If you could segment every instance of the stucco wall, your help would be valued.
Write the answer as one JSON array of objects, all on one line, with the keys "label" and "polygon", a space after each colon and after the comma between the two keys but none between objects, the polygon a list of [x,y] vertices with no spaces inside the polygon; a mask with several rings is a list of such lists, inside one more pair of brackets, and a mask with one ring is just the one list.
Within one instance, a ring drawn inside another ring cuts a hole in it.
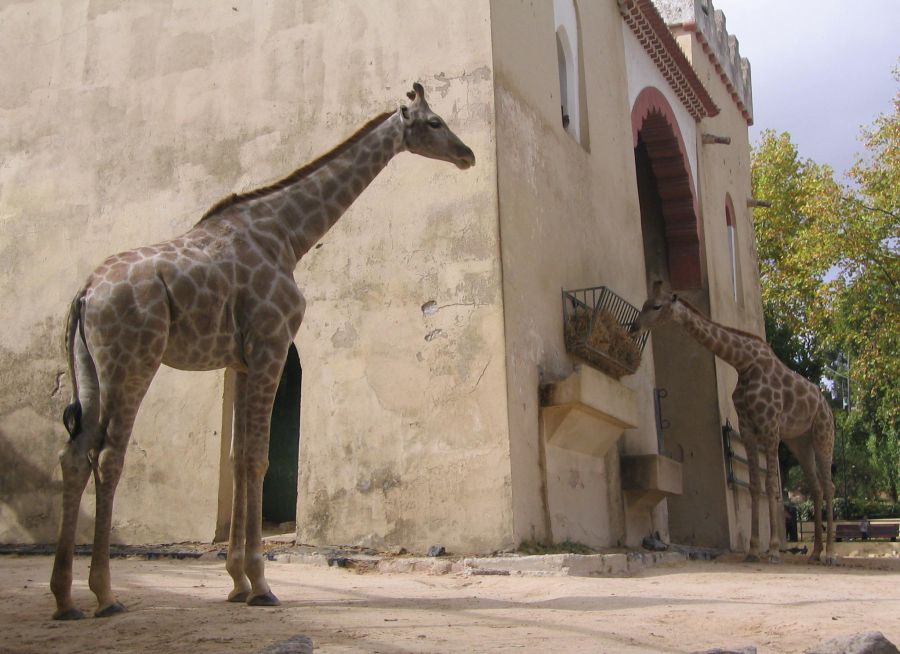
[{"label": "stucco wall", "polygon": [[[644,299],[644,269],[620,18],[614,3],[578,3],[583,67],[582,127],[588,126],[589,151],[564,131],[561,121],[553,10],[551,3],[491,3],[497,102],[498,172],[509,388],[509,417],[516,533],[522,539],[546,536],[542,505],[538,385],[567,376],[575,362],[564,349],[560,290],[606,285],[636,304]],[[597,458],[547,446],[547,480],[553,541],[569,538],[599,547],[637,541],[655,528],[665,532],[664,506],[657,509],[655,521],[646,511],[629,515],[619,487],[619,452],[644,453],[656,451],[648,367],[644,365],[637,375],[623,378],[622,383],[638,392],[641,411],[640,429],[630,430],[605,457]]]},{"label": "stucco wall", "polygon": [[376,3],[360,0],[337,3],[303,3],[305,7],[319,7],[305,41],[316,46],[308,55],[318,63],[303,111],[308,114],[307,141],[317,149],[331,144],[386,106],[397,105],[414,80],[423,82],[431,106],[476,153],[476,168],[463,172],[450,165],[405,154],[398,156],[298,268],[296,277],[308,301],[307,315],[297,340],[303,369],[300,488],[298,530],[303,542],[402,546],[418,552],[437,542],[454,552],[480,552],[513,545],[500,279],[496,202],[491,49],[487,1]]},{"label": "stucco wall", "polygon": [[[90,270],[110,253],[176,236],[196,221],[211,203],[230,191],[266,181],[292,168],[304,129],[298,108],[305,89],[294,51],[304,18],[285,2],[249,12],[249,3],[181,2],[131,3],[74,1],[65,3],[7,2],[0,12],[4,73],[0,80],[0,139],[4,156],[0,172],[0,262],[0,303],[5,307],[0,366],[0,457],[4,471],[0,507],[0,541],[51,541],[57,526],[59,470],[55,455],[66,439],[59,418],[71,392],[62,350],[62,328],[69,301]],[[184,373],[163,369],[155,380],[140,412],[116,501],[113,536],[117,541],[138,542],[212,538],[215,527],[223,386],[221,373]],[[89,485],[79,532],[81,540],[89,540],[92,510]]]}]

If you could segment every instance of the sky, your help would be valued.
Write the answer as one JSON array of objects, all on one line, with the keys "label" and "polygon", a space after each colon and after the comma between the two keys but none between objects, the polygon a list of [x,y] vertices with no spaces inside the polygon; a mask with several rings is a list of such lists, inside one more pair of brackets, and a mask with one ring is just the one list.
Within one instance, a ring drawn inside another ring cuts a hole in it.
[{"label": "sky", "polygon": [[789,132],[802,157],[831,166],[839,179],[851,166],[863,149],[859,140],[861,127],[870,125],[879,114],[891,113],[893,99],[900,88],[891,71],[900,64],[900,0],[728,0],[713,0],[713,6],[725,13],[727,31],[738,38],[741,56],[750,60],[753,88],[754,124],[750,129],[751,143],[757,143],[763,128]]}]

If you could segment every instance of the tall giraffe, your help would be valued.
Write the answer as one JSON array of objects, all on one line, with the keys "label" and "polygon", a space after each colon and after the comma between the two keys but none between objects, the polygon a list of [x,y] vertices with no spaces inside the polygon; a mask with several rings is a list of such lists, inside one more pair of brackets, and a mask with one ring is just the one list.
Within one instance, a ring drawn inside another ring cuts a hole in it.
[{"label": "tall giraffe", "polygon": [[814,494],[815,510],[815,536],[810,561],[820,561],[822,547],[822,512],[823,494],[827,515],[826,562],[833,562],[833,504],[834,488],[831,473],[834,439],[834,420],[829,404],[817,386],[790,369],[776,356],[769,345],[758,336],[718,324],[676,295],[663,291],[662,282],[654,282],[652,293],[632,326],[633,332],[651,328],[673,320],[699,343],[738,371],[738,381],[732,396],[748,454],[751,498],[751,535],[747,560],[759,560],[759,512],[760,476],[757,447],[763,445],[767,463],[766,486],[770,526],[769,559],[774,562],[780,559],[780,524],[783,514],[778,476],[778,444],[782,439],[799,461]]},{"label": "tall giraffe", "polygon": [[231,457],[234,468],[233,502],[226,567],[235,584],[227,600],[271,607],[279,603],[265,579],[261,541],[262,483],[268,463],[269,426],[275,394],[287,352],[303,318],[306,303],[292,276],[298,261],[328,230],[395,155],[405,150],[467,169],[475,164],[474,154],[427,105],[422,85],[416,83],[407,95],[412,101],[395,112],[379,115],[331,151],[270,186],[226,198],[214,205],[192,229],[174,240],[113,255],[95,270],[71,303],[67,328],[67,346],[74,401],[64,411],[64,423],[71,437],[60,455],[63,478],[63,510],[51,583],[57,606],[55,619],[78,619],[84,616],[72,601],[71,588],[75,531],[81,497],[92,471],[96,487],[96,520],[89,584],[99,603],[94,616],[103,617],[126,611],[111,589],[109,550],[113,498],[138,408],[160,364],[183,370],[233,369],[237,375]]}]

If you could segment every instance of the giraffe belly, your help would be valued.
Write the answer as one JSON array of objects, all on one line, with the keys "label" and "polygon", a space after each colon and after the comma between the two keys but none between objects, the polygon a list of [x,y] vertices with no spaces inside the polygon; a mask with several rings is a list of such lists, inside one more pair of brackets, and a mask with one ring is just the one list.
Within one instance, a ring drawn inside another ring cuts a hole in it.
[{"label": "giraffe belly", "polygon": [[230,367],[240,370],[243,366],[233,334],[198,334],[193,329],[185,330],[173,325],[170,331],[167,347],[163,355],[162,363],[170,367],[182,370],[212,370]]}]

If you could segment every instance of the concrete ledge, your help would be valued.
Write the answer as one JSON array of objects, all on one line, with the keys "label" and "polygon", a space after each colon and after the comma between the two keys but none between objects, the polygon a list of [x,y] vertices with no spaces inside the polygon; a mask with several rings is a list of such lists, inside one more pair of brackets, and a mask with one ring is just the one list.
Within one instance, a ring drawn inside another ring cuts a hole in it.
[{"label": "concrete ledge", "polygon": [[541,411],[545,436],[549,444],[592,456],[602,457],[623,433],[627,429],[636,427],[639,421],[639,412],[636,392],[619,382],[588,366],[580,366],[566,379],[542,387],[543,404]]},{"label": "concrete ledge", "polygon": [[666,497],[683,494],[682,464],[673,459],[657,454],[621,456],[621,471],[622,487],[631,506],[649,509],[653,507]]},{"label": "concrete ledge", "polygon": [[577,554],[519,555],[514,554],[486,557],[427,557],[350,554],[339,556],[324,553],[292,552],[278,553],[273,560],[278,562],[337,567],[363,572],[376,572],[388,574],[414,573],[436,575],[453,574],[494,576],[629,576],[654,566],[683,562],[690,558],[685,552],[672,550],[664,552],[627,552],[583,555]]},{"label": "concrete ledge", "polygon": [[678,552],[629,552],[627,553],[595,554],[586,555],[568,554],[503,557],[470,558],[462,560],[466,569],[473,574],[480,570],[507,571],[511,574],[522,575],[573,576],[609,576],[632,575],[652,566],[682,562],[686,560],[686,556]]}]

